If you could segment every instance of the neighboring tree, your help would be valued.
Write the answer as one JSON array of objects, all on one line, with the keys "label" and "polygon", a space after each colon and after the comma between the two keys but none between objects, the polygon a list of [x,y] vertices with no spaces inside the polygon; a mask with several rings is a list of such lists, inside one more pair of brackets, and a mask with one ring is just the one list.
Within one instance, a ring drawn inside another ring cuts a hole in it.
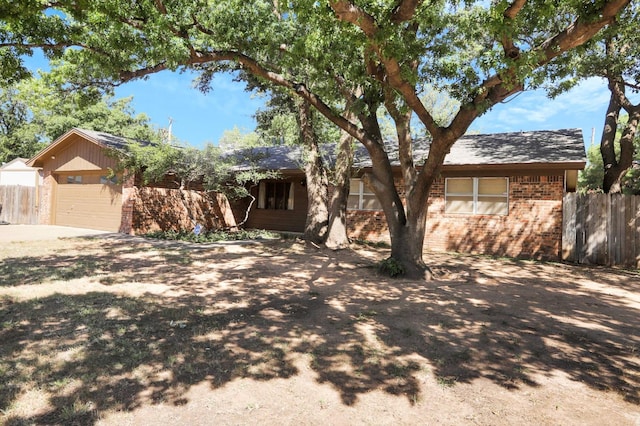
[{"label": "neighboring tree", "polygon": [[243,131],[235,125],[233,129],[224,131],[218,142],[218,146],[227,150],[245,148],[251,148],[265,145],[258,133],[254,131]]},{"label": "neighboring tree", "polygon": [[[337,217],[346,217],[346,203],[349,193],[348,181],[351,175],[351,169],[337,168],[332,169],[323,156],[322,144],[335,142],[338,138],[335,129],[328,121],[314,111],[308,101],[301,99],[293,99],[291,95],[278,90],[272,90],[273,95],[264,109],[257,112],[258,132],[265,138],[288,145],[301,145],[305,148],[302,168],[305,172],[308,206],[305,227],[305,239],[316,244],[324,244],[333,249],[347,248],[349,241],[346,226],[342,226],[342,222],[334,220]],[[342,160],[347,158],[351,164],[352,152],[340,143],[334,148],[337,159]],[[329,196],[329,183],[333,184],[334,189],[330,201]]]},{"label": "neighboring tree", "polygon": [[325,241],[328,229],[329,221],[328,196],[328,179],[327,172],[320,148],[318,135],[315,129],[312,109],[308,101],[301,98],[298,102],[300,138],[305,148],[304,168],[308,201],[308,208],[305,225],[305,240],[321,245]]},{"label": "neighboring tree", "polygon": [[[587,2],[529,2],[522,0],[487,2],[425,2],[418,0],[392,0],[369,2],[342,0],[281,2],[224,0],[166,3],[161,0],[147,1],[78,2],[66,0],[45,4],[2,1],[3,8],[8,11],[0,29],[0,46],[6,49],[0,57],[14,58],[26,48],[43,47],[53,52],[65,50],[65,59],[77,66],[76,80],[116,84],[162,71],[189,67],[216,73],[221,63],[235,62],[254,75],[292,91],[367,148],[373,164],[372,172],[364,177],[382,204],[391,236],[391,255],[410,276],[430,275],[423,259],[423,250],[428,194],[449,150],[483,112],[528,87],[538,87],[547,80],[562,79],[572,65],[570,51],[587,43],[622,12],[630,0]],[[439,124],[419,96],[428,84],[460,101],[460,107],[448,125]],[[404,198],[396,187],[389,157],[384,145],[377,114],[382,105],[395,122]],[[413,113],[432,140],[426,161],[414,163],[411,118]],[[349,111],[334,108],[339,98]]]},{"label": "neighboring tree", "polygon": [[[617,17],[615,22],[603,31],[601,35],[588,46],[584,55],[580,57],[575,68],[577,77],[582,78],[597,76],[606,79],[610,93],[610,99],[606,113],[600,146],[601,164],[603,168],[601,188],[605,193],[619,193],[623,191],[626,177],[629,173],[633,174],[632,165],[637,152],[634,145],[634,140],[639,130],[640,118],[640,103],[634,103],[628,92],[640,93],[640,34],[638,30],[640,18],[640,4],[633,3]],[[621,112],[627,114],[626,120],[620,121]]]},{"label": "neighboring tree", "polygon": [[0,164],[14,159],[19,157],[26,158],[30,158],[44,146],[35,133],[33,127],[29,125],[29,107],[18,96],[18,91],[13,87],[5,89],[0,88]]},{"label": "neighboring tree", "polygon": [[[579,174],[579,190],[584,193],[591,192],[604,192],[603,187],[603,183],[605,180],[605,169],[600,145],[591,145],[587,151],[587,165],[583,171]],[[640,134],[637,133],[633,139],[633,147],[634,155],[631,161],[631,165],[620,179],[620,188],[622,193],[640,195]],[[621,146],[620,142],[627,129],[627,116],[623,115],[616,124],[617,130],[613,144],[615,158],[620,158],[621,154]]]},{"label": "neighboring tree", "polygon": [[[264,107],[257,110],[254,116],[257,124],[256,131],[259,135],[260,139],[268,146],[293,146],[301,143],[301,139],[299,120],[295,98],[285,91],[279,90],[274,86],[269,97],[265,103]],[[250,80],[251,84],[246,88],[251,91],[254,86],[261,87],[261,82],[254,78],[252,80],[250,74],[242,77]]]},{"label": "neighboring tree", "polygon": [[604,176],[604,168],[602,158],[600,151],[600,144],[596,145],[591,145],[587,150],[587,164],[584,169],[579,173],[578,180],[578,192],[585,193],[602,192],[602,184]]},{"label": "neighboring tree", "polygon": [[350,242],[348,235],[347,220],[347,206],[350,189],[350,180],[352,172],[354,138],[345,131],[341,131],[338,144],[336,148],[336,161],[333,173],[329,175],[334,189],[329,200],[329,220],[325,243],[328,248],[336,250],[347,248]]},{"label": "neighboring tree", "polygon": [[[606,116],[600,148],[604,171],[602,188],[605,193],[622,193],[622,184],[625,177],[633,165],[635,147],[633,142],[637,134],[640,121],[640,103],[635,105],[630,102],[625,93],[625,86],[620,78],[609,77],[609,84],[611,97]],[[617,145],[615,136],[617,134],[620,110],[624,108],[630,114],[626,125],[623,129]],[[616,154],[616,145],[620,147]]]},{"label": "neighboring tree", "polygon": [[[300,145],[304,148],[300,166],[304,171],[307,191],[307,211],[304,234],[306,240],[316,244],[324,244],[333,249],[347,248],[349,241],[346,226],[342,226],[341,222],[333,220],[330,211],[334,211],[335,216],[346,217],[346,204],[349,189],[348,182],[351,173],[350,169],[331,169],[332,165],[327,163],[323,155],[322,145],[338,141],[338,133],[334,125],[313,110],[307,101],[293,98],[291,94],[273,85],[265,84],[250,74],[241,73],[241,79],[247,82],[247,90],[268,91],[271,95],[264,107],[256,112],[255,117],[258,125],[256,131],[265,145],[285,145],[289,146]],[[352,151],[345,151],[343,145],[337,144],[335,151],[337,158],[348,156],[351,162]],[[335,184],[330,207],[329,200],[329,183]],[[331,206],[342,206],[343,210],[333,210]],[[342,181],[347,181],[347,185],[337,183]],[[344,200],[343,204],[338,200]]]},{"label": "neighboring tree", "polygon": [[132,98],[119,99],[69,92],[54,82],[48,74],[43,74],[38,78],[24,80],[12,86],[0,89],[0,161],[8,161],[18,157],[30,158],[46,145],[74,127],[80,127],[92,130],[103,131],[140,140],[158,140],[158,133],[151,125],[147,116],[143,114],[136,114],[131,105]]}]

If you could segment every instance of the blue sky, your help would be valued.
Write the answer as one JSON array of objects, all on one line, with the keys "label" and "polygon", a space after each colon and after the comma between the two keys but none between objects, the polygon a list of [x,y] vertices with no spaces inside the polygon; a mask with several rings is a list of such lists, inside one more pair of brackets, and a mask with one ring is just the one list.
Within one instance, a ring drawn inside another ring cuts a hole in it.
[{"label": "blue sky", "polygon": [[595,143],[599,145],[606,111],[609,102],[610,94],[605,80],[600,78],[591,78],[554,99],[549,99],[543,90],[525,92],[521,93],[504,103],[496,105],[493,109],[478,119],[472,125],[470,129],[485,133],[536,130],[551,130],[571,128],[578,128],[582,129],[586,147],[590,146],[592,135],[592,129],[595,129],[594,135]]},{"label": "blue sky", "polygon": [[[245,91],[243,83],[232,81],[231,75],[223,74],[215,77],[212,91],[205,95],[193,87],[194,74],[165,71],[152,75],[148,79],[131,82],[116,88],[116,98],[133,96],[132,104],[137,113],[146,113],[157,127],[168,127],[171,118],[173,135],[182,141],[199,148],[208,142],[217,143],[224,131],[237,127],[245,131],[252,131],[256,125],[252,115],[264,103],[264,98]],[[497,105],[474,122],[468,131],[475,133],[487,133],[574,128],[582,129],[586,147],[591,143],[592,129],[595,129],[595,142],[599,143],[606,109],[609,99],[609,93],[604,79],[593,78],[585,81],[570,91],[552,100],[541,90],[521,93],[501,104]],[[27,62],[32,69],[47,68],[47,62],[37,54]]]},{"label": "blue sky", "polygon": [[[208,142],[217,143],[224,130],[229,130],[236,126],[243,130],[253,130],[255,123],[251,115],[264,103],[264,98],[244,91],[244,84],[232,81],[229,75],[216,76],[213,92],[204,94],[195,89],[192,84],[193,75],[164,72],[151,76],[148,80],[129,83],[117,89],[117,97],[134,96],[133,104],[137,112],[143,112],[150,116],[153,122],[160,127],[167,127],[170,117],[173,121],[172,131],[175,136],[192,145],[201,146]],[[472,124],[470,131],[484,133],[572,128],[582,128],[586,146],[590,143],[592,128],[595,128],[595,139],[598,144],[609,98],[609,93],[604,80],[595,78],[586,81],[570,91],[551,101],[542,90],[521,93],[505,103],[496,106]]]},{"label": "blue sky", "polygon": [[[208,142],[217,143],[224,130],[230,130],[235,126],[244,130],[253,130],[256,124],[251,115],[264,103],[264,98],[245,92],[243,83],[233,81],[229,75],[218,76],[214,81],[214,91],[204,94],[195,89],[192,84],[193,75],[164,72],[151,76],[148,80],[129,83],[117,89],[117,97],[134,96],[133,104],[137,112],[146,112],[157,126],[166,127],[171,116],[173,122],[172,131],[175,136],[192,145],[201,146]],[[603,79],[592,78],[586,81],[570,91],[551,101],[542,90],[521,93],[505,103],[496,106],[472,124],[470,132],[488,133],[535,130],[551,130],[569,128],[582,128],[587,147],[591,140],[592,128],[595,128],[595,140],[598,144],[609,99],[609,92]]]},{"label": "blue sky", "polygon": [[255,127],[254,113],[264,102],[265,98],[245,91],[243,83],[233,81],[231,75],[223,74],[215,77],[212,91],[204,94],[193,87],[193,79],[196,75],[191,73],[161,72],[143,80],[131,82],[117,88],[115,95],[119,98],[133,96],[132,104],[137,113],[146,113],[157,127],[168,127],[170,118],[172,122],[172,133],[178,139],[191,145],[200,147],[208,142],[217,143],[225,130],[230,130],[236,127],[244,131],[252,131]]}]

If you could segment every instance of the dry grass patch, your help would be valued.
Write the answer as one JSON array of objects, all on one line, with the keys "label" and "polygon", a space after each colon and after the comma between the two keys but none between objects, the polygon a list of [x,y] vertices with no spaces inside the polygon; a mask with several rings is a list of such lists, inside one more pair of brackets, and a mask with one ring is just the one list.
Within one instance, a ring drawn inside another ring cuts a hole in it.
[{"label": "dry grass patch", "polygon": [[376,273],[375,263],[389,255],[383,248],[365,247],[334,253],[291,241],[252,245],[202,246],[131,239],[76,239],[8,245],[0,249],[2,281],[0,288],[0,419],[7,424],[105,424],[162,422],[299,423],[321,424],[329,420],[348,423],[416,423],[428,415],[445,423],[475,422],[481,424],[614,422],[631,424],[640,418],[640,334],[636,325],[640,312],[640,278],[630,272],[478,257],[428,254],[441,278],[431,283],[385,278]]}]

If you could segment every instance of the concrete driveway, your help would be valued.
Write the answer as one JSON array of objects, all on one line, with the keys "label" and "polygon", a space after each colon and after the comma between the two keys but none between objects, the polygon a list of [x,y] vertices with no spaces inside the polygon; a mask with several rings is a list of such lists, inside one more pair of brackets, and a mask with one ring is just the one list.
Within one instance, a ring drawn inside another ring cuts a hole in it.
[{"label": "concrete driveway", "polygon": [[82,237],[109,234],[114,234],[113,232],[51,225],[0,225],[0,243],[7,242],[28,241],[54,240],[59,238]]}]

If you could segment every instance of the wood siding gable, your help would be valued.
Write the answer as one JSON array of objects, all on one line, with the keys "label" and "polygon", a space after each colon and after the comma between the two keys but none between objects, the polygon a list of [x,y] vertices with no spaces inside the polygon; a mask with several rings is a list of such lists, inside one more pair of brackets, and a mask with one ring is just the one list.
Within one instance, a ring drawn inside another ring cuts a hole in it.
[{"label": "wood siding gable", "polygon": [[115,159],[106,156],[104,152],[104,148],[97,144],[75,135],[73,135],[61,149],[52,154],[53,157],[47,166],[56,173],[75,171],[81,170],[88,171],[99,171],[115,167],[116,163]]}]

